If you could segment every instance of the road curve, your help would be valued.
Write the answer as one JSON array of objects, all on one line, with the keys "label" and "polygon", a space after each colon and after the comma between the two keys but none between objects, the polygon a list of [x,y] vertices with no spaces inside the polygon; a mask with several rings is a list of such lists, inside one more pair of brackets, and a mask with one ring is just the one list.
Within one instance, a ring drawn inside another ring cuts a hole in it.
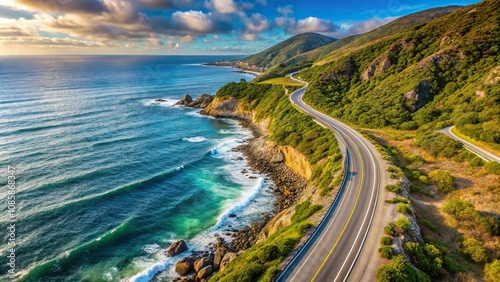
[{"label": "road curve", "polygon": [[[338,140],[344,155],[347,159],[346,164],[346,178],[341,187],[338,195],[323,220],[309,240],[291,262],[278,277],[276,281],[293,281],[297,282],[312,281],[322,282],[327,281],[346,281],[355,266],[371,227],[378,201],[380,184],[380,166],[377,160],[375,149],[362,135],[346,125],[312,108],[302,101],[302,97],[307,87],[307,83],[291,76],[292,79],[304,83],[304,87],[290,94],[290,101],[304,112],[310,115],[319,123],[333,130]],[[373,249],[379,246],[366,246]],[[366,270],[357,269],[358,273]],[[369,274],[374,279],[375,273]],[[362,259],[372,259],[363,257]]]},{"label": "road curve", "polygon": [[500,163],[500,157],[473,144],[459,137],[453,133],[452,134],[451,129],[455,127],[454,126],[450,126],[437,131],[450,137],[451,138],[456,140],[460,142],[468,149],[480,157],[489,161],[495,161],[499,163]]}]

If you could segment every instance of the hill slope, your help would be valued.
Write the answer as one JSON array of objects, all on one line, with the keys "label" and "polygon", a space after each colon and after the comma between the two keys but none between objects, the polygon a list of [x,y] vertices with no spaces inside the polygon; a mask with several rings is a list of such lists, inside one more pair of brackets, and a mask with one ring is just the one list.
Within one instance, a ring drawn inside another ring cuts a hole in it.
[{"label": "hill slope", "polygon": [[359,46],[370,41],[401,32],[408,28],[439,18],[456,10],[463,6],[448,6],[446,7],[442,7],[434,8],[401,17],[393,21],[370,32],[364,34],[351,36],[341,39],[329,44],[301,54],[297,55],[285,62],[288,65],[296,63],[304,60],[313,61],[349,44],[351,46]]},{"label": "hill slope", "polygon": [[500,145],[500,88],[498,82],[500,78],[500,2],[491,0],[460,9],[448,15],[425,24],[421,24],[400,33],[366,43],[361,46],[344,46],[315,62],[315,66],[300,75],[313,83],[305,96],[307,101],[336,117],[351,123],[373,128],[390,127],[397,129],[433,129],[454,123],[462,133],[479,140]]},{"label": "hill slope", "polygon": [[336,41],[336,39],[314,33],[303,33],[292,37],[259,53],[252,55],[241,60],[255,66],[267,69],[276,66],[297,55],[317,48]]}]

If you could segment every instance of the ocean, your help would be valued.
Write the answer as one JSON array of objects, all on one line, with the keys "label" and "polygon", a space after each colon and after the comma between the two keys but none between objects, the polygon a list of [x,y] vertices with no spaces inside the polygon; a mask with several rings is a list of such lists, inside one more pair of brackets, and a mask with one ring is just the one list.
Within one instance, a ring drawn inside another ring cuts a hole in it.
[{"label": "ocean", "polygon": [[[241,153],[232,150],[251,137],[251,133],[230,119],[217,119],[200,115],[197,110],[173,106],[185,93],[195,97],[204,93],[214,94],[225,83],[242,79],[251,80],[252,76],[236,72],[229,68],[205,66],[201,63],[233,57],[194,56],[42,56],[38,57],[0,57],[0,66],[0,206],[1,210],[0,281],[9,281],[9,256],[12,252],[8,239],[14,237],[15,247],[15,281],[170,281],[175,275],[172,266],[179,258],[167,258],[163,252],[173,241],[184,239],[192,250],[200,250],[231,228],[239,228],[251,224],[272,211],[274,199],[266,176],[255,172],[241,173],[247,167]],[[15,201],[9,205],[6,197],[15,192]],[[156,102],[156,98],[164,98],[166,102]],[[14,223],[15,231],[7,230]],[[239,217],[228,217],[232,212]]]}]

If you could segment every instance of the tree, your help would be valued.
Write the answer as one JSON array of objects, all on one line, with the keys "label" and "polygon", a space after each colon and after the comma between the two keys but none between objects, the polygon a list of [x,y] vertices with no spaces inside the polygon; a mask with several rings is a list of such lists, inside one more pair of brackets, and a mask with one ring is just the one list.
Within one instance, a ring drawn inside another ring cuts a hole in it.
[{"label": "tree", "polygon": [[437,184],[438,190],[438,191],[446,193],[451,191],[455,189],[455,186],[453,177],[448,171],[442,170],[435,170],[429,173],[429,177]]}]

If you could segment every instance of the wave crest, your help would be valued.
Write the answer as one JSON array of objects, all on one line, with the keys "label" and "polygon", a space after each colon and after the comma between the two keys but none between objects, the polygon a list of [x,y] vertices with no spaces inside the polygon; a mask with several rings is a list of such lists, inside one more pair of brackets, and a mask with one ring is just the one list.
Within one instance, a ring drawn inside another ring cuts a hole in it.
[{"label": "wave crest", "polygon": [[206,141],[207,139],[205,137],[201,136],[197,136],[195,137],[186,137],[182,138],[183,141],[187,141],[192,143],[196,143]]}]

